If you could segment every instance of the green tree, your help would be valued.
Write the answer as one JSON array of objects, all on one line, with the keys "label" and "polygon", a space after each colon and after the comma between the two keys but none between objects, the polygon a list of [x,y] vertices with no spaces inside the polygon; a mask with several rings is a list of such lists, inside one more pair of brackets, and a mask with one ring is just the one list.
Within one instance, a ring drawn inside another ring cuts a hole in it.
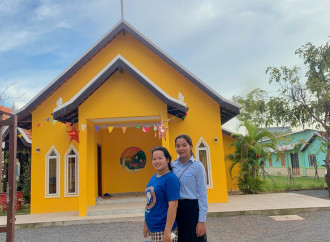
[{"label": "green tree", "polygon": [[314,125],[317,128],[325,131],[324,147],[326,148],[326,153],[325,166],[327,170],[326,180],[330,198],[330,103],[330,50],[329,42],[318,47],[309,42],[294,52],[303,60],[306,67],[306,73],[302,77],[300,68],[296,66],[289,68],[285,66],[279,67],[268,67],[266,72],[269,76],[269,83],[278,85],[278,96],[271,96],[265,91],[258,89],[253,91],[249,94],[247,99],[237,98],[241,105],[242,109],[241,119],[248,115],[254,115],[253,117],[261,116],[264,118],[253,118],[254,123],[259,126],[280,125],[290,125],[291,127],[308,126]]},{"label": "green tree", "polygon": [[[238,185],[240,190],[245,193],[257,193],[261,191],[263,182],[261,178],[260,169],[264,166],[264,162],[269,153],[271,149],[275,150],[276,144],[276,139],[274,135],[270,132],[264,129],[259,128],[246,121],[240,125],[246,128],[246,135],[238,134],[236,135],[235,140],[230,145],[235,148],[234,153],[226,155],[226,160],[232,161],[232,165],[230,167],[230,173],[232,177],[232,170],[236,165],[240,165],[239,176],[237,177],[238,181]],[[265,140],[268,139],[268,142],[260,142]]]}]

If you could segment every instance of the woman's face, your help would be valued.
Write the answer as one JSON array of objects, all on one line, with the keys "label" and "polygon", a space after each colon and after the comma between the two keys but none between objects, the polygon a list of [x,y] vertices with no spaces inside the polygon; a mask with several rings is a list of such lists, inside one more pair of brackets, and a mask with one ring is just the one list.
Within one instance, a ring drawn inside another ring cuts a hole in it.
[{"label": "woman's face", "polygon": [[168,165],[169,161],[164,155],[163,151],[159,150],[157,150],[153,152],[152,157],[152,164],[155,170],[159,173],[163,173],[168,171],[169,169]]},{"label": "woman's face", "polygon": [[176,152],[179,154],[180,158],[187,159],[189,159],[191,156],[191,152],[192,148],[184,138],[178,138],[176,142]]}]

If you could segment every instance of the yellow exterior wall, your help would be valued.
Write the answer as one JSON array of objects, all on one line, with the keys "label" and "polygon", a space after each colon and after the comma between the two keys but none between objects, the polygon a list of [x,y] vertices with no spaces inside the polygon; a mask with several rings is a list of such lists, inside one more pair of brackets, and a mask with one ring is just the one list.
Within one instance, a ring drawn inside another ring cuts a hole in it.
[{"label": "yellow exterior wall", "polygon": [[[238,191],[239,189],[237,185],[237,177],[239,173],[239,167],[237,164],[232,170],[232,178],[231,178],[229,169],[232,163],[231,161],[227,160],[225,162],[226,168],[227,186],[228,191]],[[231,144],[234,140],[234,138],[230,136],[224,134],[223,137],[224,154],[226,155],[234,152],[234,147],[230,147],[230,142]]]},{"label": "yellow exterior wall", "polygon": [[[97,144],[101,144],[103,152],[102,159],[104,163],[103,171],[118,169],[118,173],[124,174],[128,181],[114,185],[119,176],[116,172],[103,180],[104,192],[113,192],[141,191],[153,173],[150,163],[150,150],[153,146],[165,143],[152,137],[152,133],[148,134],[140,133],[132,128],[127,129],[127,135],[120,135],[121,129],[115,130],[110,134],[105,130],[95,133],[93,123],[89,120],[99,118],[135,117],[159,115],[164,118],[168,117],[166,104],[148,90],[126,72],[117,72],[107,81],[79,107],[79,129],[81,124],[87,124],[87,129],[79,134],[82,140],[79,144],[72,141],[79,153],[79,181],[79,197],[64,197],[64,155],[70,145],[66,126],[58,122],[54,125],[50,122],[45,121],[56,106],[56,102],[60,96],[64,103],[69,100],[117,55],[120,54],[129,61],[157,85],[174,98],[181,92],[189,109],[187,117],[183,120],[176,118],[168,123],[169,128],[166,142],[174,159],[176,158],[174,140],[177,135],[185,133],[191,136],[195,146],[202,136],[210,148],[213,188],[208,190],[209,202],[228,202],[225,164],[224,159],[224,149],[222,138],[219,104],[203,92],[127,32],[126,35],[119,34],[106,46],[33,111],[32,116],[33,137],[32,152],[32,178],[31,201],[31,213],[35,213],[78,210],[83,204],[94,205],[97,194],[97,154],[96,150]],[[53,144],[61,155],[60,164],[60,198],[45,198],[45,155]],[[133,136],[137,137],[136,141],[146,153],[147,159],[146,169],[136,174],[122,173],[119,166],[119,158],[123,148],[132,145]],[[128,184],[133,183],[141,178],[141,183],[128,189]],[[128,143],[123,144],[119,142],[111,145],[117,139]],[[35,152],[36,147],[40,147],[40,153]],[[218,143],[214,142],[214,138],[218,138]],[[37,123],[41,123],[40,127],[36,127]],[[82,183],[81,178],[88,181]]]},{"label": "yellow exterior wall", "polygon": [[[115,128],[110,134],[107,128],[112,123],[108,123],[97,132],[97,144],[101,145],[102,149],[102,174],[103,178],[102,187],[103,193],[111,193],[138,192],[143,191],[149,179],[154,172],[150,162],[151,150],[154,146],[159,146],[162,142],[157,138],[155,138],[152,126],[147,134],[133,127],[127,128],[125,135],[121,128]],[[126,72],[121,73],[117,72],[109,79],[79,107],[79,121],[103,118],[114,118],[150,116],[160,116],[160,110],[166,111],[166,105],[146,88]],[[147,159],[147,163],[145,167],[142,171],[135,173],[129,173],[122,168],[120,164],[120,155],[127,147],[136,146],[140,148],[145,152]],[[87,191],[98,185],[90,183],[87,189]],[[96,149],[96,144],[92,147],[88,147],[88,154],[92,149]],[[88,126],[95,126],[89,122]],[[96,155],[93,162],[96,163]]]},{"label": "yellow exterior wall", "polygon": [[[78,203],[78,197],[64,197],[64,157],[70,146],[68,134],[65,132],[68,130],[64,124],[58,122],[53,125],[52,118],[48,123],[46,120],[50,115],[49,109],[45,108],[43,103],[39,109],[32,114],[32,126],[33,138],[31,156],[32,156],[31,165],[31,213],[55,212],[62,211],[71,211],[76,210]],[[60,192],[60,198],[45,198],[45,185],[46,155],[52,146],[54,146],[60,155]],[[79,153],[79,146],[74,140],[72,143]],[[39,153],[35,152],[37,147],[40,149]],[[40,128],[35,126],[40,123]],[[66,203],[66,207],[62,205]]]},{"label": "yellow exterior wall", "polygon": [[[103,177],[103,193],[110,193],[143,192],[150,178],[155,172],[151,162],[151,151],[153,147],[161,145],[159,138],[155,138],[152,126],[148,133],[144,133],[139,129],[132,127],[127,129],[124,135],[121,128],[115,129],[109,134],[108,130],[103,131],[104,136],[103,141],[103,151],[102,159],[103,165],[102,169]],[[120,157],[122,152],[129,147],[137,147],[143,150],[146,156],[146,165],[142,170],[133,173],[127,171],[120,165]]]}]

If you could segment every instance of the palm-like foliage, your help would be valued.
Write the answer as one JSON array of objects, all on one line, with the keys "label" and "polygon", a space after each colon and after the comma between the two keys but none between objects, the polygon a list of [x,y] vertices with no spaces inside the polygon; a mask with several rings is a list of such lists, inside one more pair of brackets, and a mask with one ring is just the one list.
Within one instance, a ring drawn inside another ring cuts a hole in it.
[{"label": "palm-like foliage", "polygon": [[[238,181],[238,185],[241,191],[245,193],[256,193],[261,190],[261,186],[263,182],[260,176],[260,168],[264,166],[264,162],[268,155],[271,149],[276,150],[276,137],[270,132],[264,129],[258,128],[249,122],[245,121],[241,126],[245,127],[247,131],[247,135],[237,134],[235,141],[231,143],[231,146],[235,148],[234,153],[226,155],[226,160],[232,161],[232,165],[230,167],[230,173],[232,177],[232,170],[236,165],[240,165],[239,176],[237,177]],[[266,142],[261,142],[265,140],[269,140]]]}]

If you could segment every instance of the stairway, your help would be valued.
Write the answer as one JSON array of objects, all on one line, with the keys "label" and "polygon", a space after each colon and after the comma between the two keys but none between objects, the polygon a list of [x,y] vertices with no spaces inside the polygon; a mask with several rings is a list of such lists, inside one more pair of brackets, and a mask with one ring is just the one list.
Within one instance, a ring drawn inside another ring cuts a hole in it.
[{"label": "stairway", "polygon": [[124,217],[122,216],[129,217],[137,217],[144,216],[145,207],[146,203],[146,198],[144,194],[138,193],[136,194],[117,194],[113,195],[109,198],[96,199],[96,206],[88,206],[87,216],[99,216],[110,215]]}]

